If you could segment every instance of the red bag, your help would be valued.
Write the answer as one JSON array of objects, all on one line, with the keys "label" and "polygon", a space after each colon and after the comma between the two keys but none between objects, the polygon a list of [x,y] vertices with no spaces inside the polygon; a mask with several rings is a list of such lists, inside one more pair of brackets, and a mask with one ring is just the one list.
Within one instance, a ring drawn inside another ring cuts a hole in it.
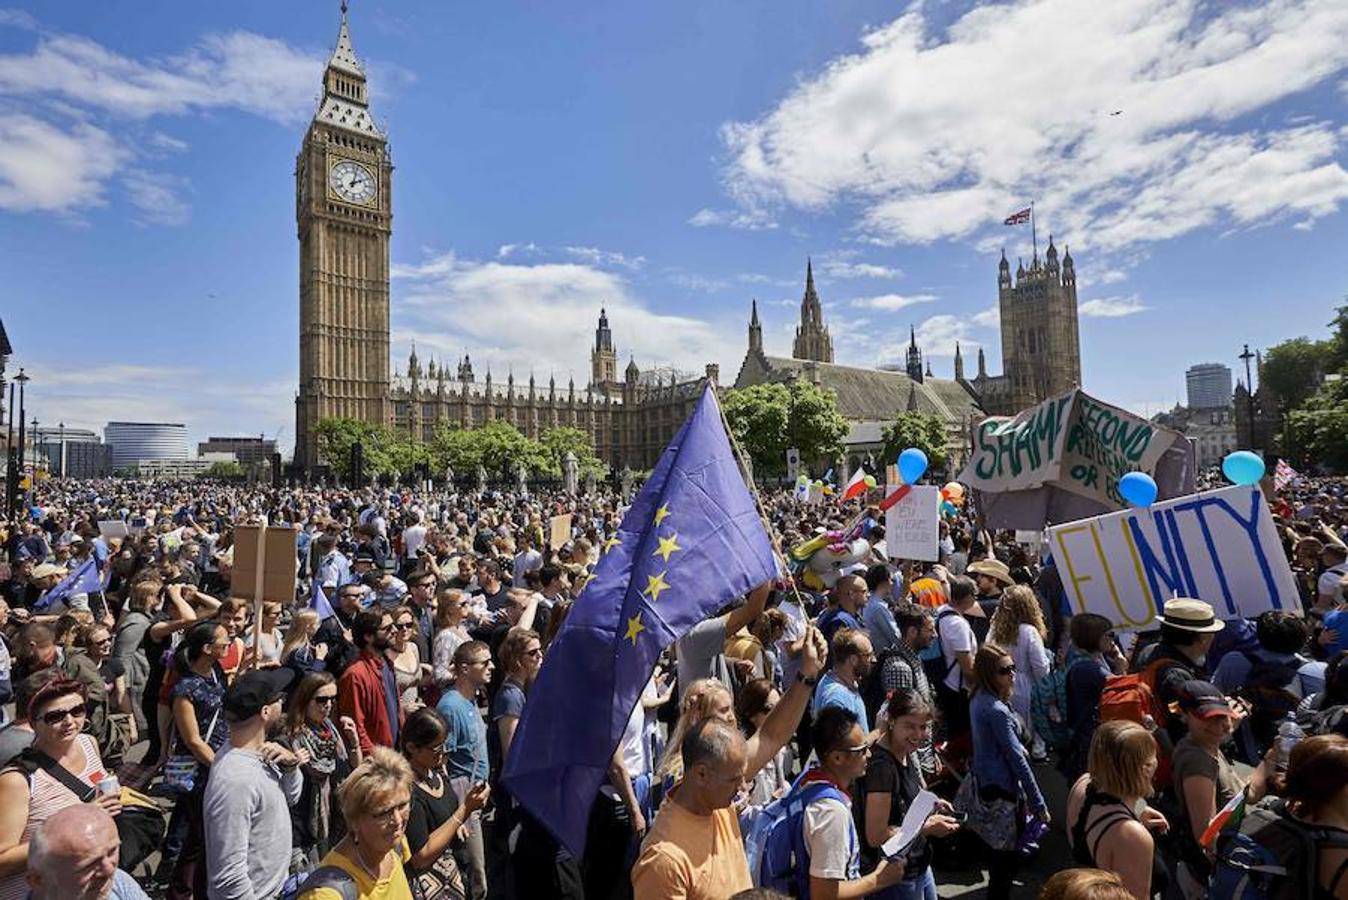
[{"label": "red bag", "polygon": [[[1161,659],[1153,662],[1139,672],[1107,677],[1100,698],[1098,710],[1098,722],[1125,720],[1137,723],[1149,729],[1164,729],[1170,718],[1170,712],[1161,702],[1156,691],[1157,677],[1161,670],[1173,664],[1173,660]],[[1159,790],[1169,787],[1172,780],[1170,758],[1163,742],[1158,741],[1158,763],[1154,783]]]}]

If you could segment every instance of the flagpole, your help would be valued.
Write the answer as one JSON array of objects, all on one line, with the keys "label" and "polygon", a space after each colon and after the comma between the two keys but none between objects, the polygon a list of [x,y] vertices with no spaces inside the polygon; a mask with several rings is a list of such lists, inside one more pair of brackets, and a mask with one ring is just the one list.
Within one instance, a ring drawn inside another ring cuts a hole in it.
[{"label": "flagpole", "polygon": [[1032,201],[1030,207],[1030,214],[1032,229],[1032,244],[1033,250],[1032,263],[1037,261],[1037,236],[1035,219],[1034,214],[1034,201]]}]

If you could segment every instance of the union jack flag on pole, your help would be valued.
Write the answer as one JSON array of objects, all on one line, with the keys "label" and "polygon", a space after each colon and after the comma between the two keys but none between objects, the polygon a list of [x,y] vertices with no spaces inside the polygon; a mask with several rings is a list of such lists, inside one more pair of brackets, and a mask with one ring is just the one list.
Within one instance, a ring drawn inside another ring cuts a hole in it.
[{"label": "union jack flag on pole", "polygon": [[1032,209],[1027,207],[1010,215],[1004,221],[1004,225],[1011,226],[1025,224],[1031,221]]}]

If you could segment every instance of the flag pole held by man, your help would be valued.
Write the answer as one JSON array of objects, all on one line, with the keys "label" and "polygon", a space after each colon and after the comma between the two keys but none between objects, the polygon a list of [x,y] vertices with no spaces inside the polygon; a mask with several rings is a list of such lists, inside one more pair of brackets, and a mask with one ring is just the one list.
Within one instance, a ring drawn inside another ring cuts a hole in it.
[{"label": "flag pole held by man", "polygon": [[666,449],[619,527],[616,544],[606,553],[551,646],[523,714],[505,766],[503,781],[514,796],[578,858],[583,852],[590,810],[635,704],[662,650],[730,601],[779,574],[772,547],[726,435],[713,387],[708,386],[694,411]]}]

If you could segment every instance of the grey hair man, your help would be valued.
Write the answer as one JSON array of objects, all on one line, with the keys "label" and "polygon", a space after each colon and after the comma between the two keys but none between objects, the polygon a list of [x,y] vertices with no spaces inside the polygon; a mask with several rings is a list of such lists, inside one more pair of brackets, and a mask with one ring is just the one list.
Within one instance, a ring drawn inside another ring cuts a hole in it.
[{"label": "grey hair man", "polygon": [[149,900],[145,893],[129,874],[117,868],[121,841],[113,818],[98,805],[90,803],[67,807],[50,816],[34,834],[29,842],[27,878],[33,900]]}]

